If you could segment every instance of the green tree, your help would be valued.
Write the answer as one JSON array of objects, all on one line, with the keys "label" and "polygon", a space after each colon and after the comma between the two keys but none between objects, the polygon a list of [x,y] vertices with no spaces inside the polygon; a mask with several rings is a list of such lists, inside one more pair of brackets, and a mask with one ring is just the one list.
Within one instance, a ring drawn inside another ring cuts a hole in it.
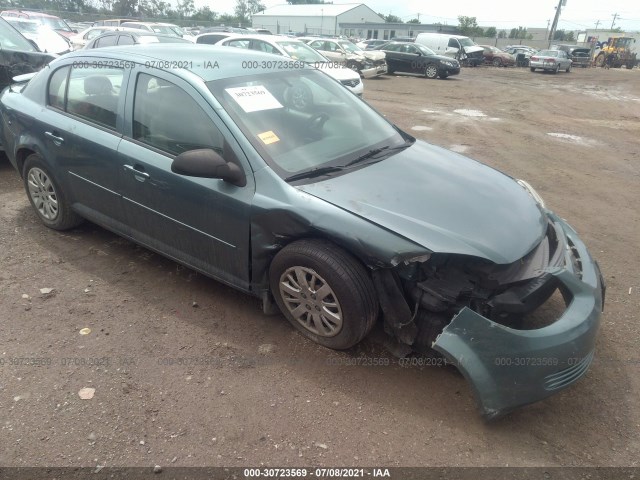
[{"label": "green tree", "polygon": [[510,33],[508,38],[513,39],[526,39],[532,37],[532,36],[527,34],[527,29],[520,26],[521,27],[511,29]]},{"label": "green tree", "polygon": [[328,3],[323,0],[287,0],[287,3],[291,5],[310,4],[323,4]]},{"label": "green tree", "polygon": [[501,30],[498,34],[498,38],[506,38],[507,36],[507,32],[505,30]]},{"label": "green tree", "polygon": [[216,20],[217,13],[212,11],[209,6],[205,6],[200,8],[189,18],[193,19],[191,20],[212,22]]},{"label": "green tree", "polygon": [[414,18],[410,20],[405,23],[414,24],[419,24],[421,23],[419,19],[418,18]]},{"label": "green tree", "polygon": [[483,31],[481,27],[478,26],[477,22],[476,17],[459,16],[458,18],[459,22],[458,29],[462,35],[471,36],[477,36],[482,35]]},{"label": "green tree", "polygon": [[486,29],[485,30],[483,35],[484,37],[495,38],[498,34],[496,27],[489,27]]},{"label": "green tree", "polygon": [[384,19],[386,23],[403,23],[402,19],[399,17],[393,14],[385,15],[382,13],[378,13],[378,15]]},{"label": "green tree", "polygon": [[182,19],[190,17],[196,11],[195,7],[194,0],[178,0],[176,8],[176,12],[179,16]]}]

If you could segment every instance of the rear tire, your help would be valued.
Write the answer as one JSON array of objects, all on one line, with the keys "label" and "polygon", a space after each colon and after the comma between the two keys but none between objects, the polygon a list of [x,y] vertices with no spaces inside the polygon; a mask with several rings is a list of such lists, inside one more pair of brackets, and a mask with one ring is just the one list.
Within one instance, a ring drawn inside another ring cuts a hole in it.
[{"label": "rear tire", "polygon": [[535,72],[536,69],[534,67],[530,67],[530,71],[533,72]]},{"label": "rear tire", "polygon": [[495,67],[501,67],[502,65],[502,61],[498,58],[494,59],[493,58],[492,65]]},{"label": "rear tire", "polygon": [[572,69],[572,64],[571,64],[567,67],[566,72],[566,73],[570,73]]},{"label": "rear tire", "polygon": [[36,154],[30,154],[25,161],[23,169],[23,179],[26,192],[31,204],[42,223],[49,228],[57,230],[68,230],[80,224],[85,220],[72,210],[63,191],[40,156]]},{"label": "rear tire", "polygon": [[319,240],[301,240],[290,244],[281,250],[274,258],[270,266],[269,275],[271,291],[280,309],[291,324],[303,335],[319,344],[332,349],[347,349],[358,343],[369,333],[377,318],[379,307],[373,283],[367,269],[350,254],[330,242]]}]

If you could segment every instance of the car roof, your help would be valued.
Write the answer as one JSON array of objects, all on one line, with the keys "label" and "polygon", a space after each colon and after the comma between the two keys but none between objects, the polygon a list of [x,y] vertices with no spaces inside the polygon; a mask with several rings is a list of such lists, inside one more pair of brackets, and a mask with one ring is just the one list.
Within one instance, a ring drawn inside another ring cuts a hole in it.
[{"label": "car roof", "polygon": [[37,17],[56,18],[60,18],[53,15],[48,14],[39,12],[26,11],[18,10],[7,10],[0,12],[0,15],[5,16],[5,14],[14,15],[25,15],[31,17]]},{"label": "car roof", "polygon": [[[160,43],[154,44],[123,46],[116,46],[85,50],[78,50],[67,54],[52,63],[52,66],[59,61],[69,60],[78,57],[93,57],[136,62],[142,64],[155,61],[162,61],[170,65],[189,63],[189,68],[183,69],[167,69],[179,75],[182,70],[186,70],[206,81],[244,76],[249,73],[242,63],[248,60],[267,60],[281,59],[283,57],[256,51],[209,45],[197,45],[190,43]],[[273,70],[287,71],[287,69],[274,66]],[[211,66],[214,62],[218,64],[218,68]]]}]

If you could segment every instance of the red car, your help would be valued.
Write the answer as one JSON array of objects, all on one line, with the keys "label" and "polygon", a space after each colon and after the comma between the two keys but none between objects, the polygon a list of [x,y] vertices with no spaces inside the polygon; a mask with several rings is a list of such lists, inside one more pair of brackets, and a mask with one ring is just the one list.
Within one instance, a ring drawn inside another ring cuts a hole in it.
[{"label": "red car", "polygon": [[506,67],[515,65],[516,61],[514,56],[499,49],[497,47],[485,45],[478,45],[484,49],[483,56],[484,54],[484,62],[492,65],[498,67],[502,66]]}]

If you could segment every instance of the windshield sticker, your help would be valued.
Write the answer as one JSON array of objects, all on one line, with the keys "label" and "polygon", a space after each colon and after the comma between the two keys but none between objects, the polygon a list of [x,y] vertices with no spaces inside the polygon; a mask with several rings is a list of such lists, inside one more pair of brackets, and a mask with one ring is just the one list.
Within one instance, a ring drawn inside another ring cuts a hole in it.
[{"label": "windshield sticker", "polygon": [[246,113],[280,108],[284,108],[278,101],[264,86],[260,85],[260,86],[229,88],[225,90],[240,106]]},{"label": "windshield sticker", "polygon": [[267,145],[278,142],[280,141],[279,137],[272,131],[269,131],[258,134],[258,136],[262,141],[265,145]]}]

